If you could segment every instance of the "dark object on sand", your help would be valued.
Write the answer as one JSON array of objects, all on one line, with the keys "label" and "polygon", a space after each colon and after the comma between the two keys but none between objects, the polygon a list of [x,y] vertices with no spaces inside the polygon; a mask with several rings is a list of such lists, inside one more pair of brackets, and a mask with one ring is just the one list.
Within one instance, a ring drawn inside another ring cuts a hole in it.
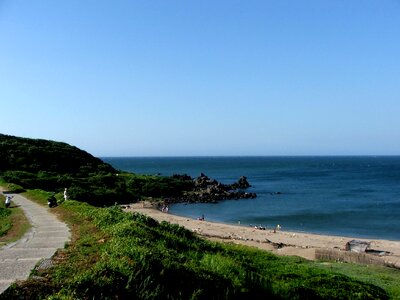
[{"label": "dark object on sand", "polygon": [[365,241],[356,240],[352,240],[346,243],[346,250],[349,251],[358,253],[362,253],[366,252],[366,250],[370,245],[370,243]]},{"label": "dark object on sand", "polygon": [[382,250],[370,249],[370,242],[363,241],[357,240],[352,240],[346,243],[346,250],[349,251],[359,253],[366,253],[379,256],[390,255],[390,252]]}]

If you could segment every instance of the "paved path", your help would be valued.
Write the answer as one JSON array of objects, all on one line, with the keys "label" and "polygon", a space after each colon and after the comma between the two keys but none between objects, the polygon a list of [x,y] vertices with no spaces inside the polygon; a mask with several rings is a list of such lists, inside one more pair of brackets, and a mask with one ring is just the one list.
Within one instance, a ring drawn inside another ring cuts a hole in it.
[{"label": "paved path", "polygon": [[58,220],[56,216],[50,212],[48,208],[39,205],[31,201],[20,195],[15,194],[12,200],[12,205],[20,205],[30,222],[32,227],[21,239],[16,242],[3,246],[0,250],[0,294],[6,290],[15,280],[23,280],[27,279],[31,271],[40,260],[52,257],[58,248],[64,248],[65,244],[70,238],[70,233],[66,224]]}]

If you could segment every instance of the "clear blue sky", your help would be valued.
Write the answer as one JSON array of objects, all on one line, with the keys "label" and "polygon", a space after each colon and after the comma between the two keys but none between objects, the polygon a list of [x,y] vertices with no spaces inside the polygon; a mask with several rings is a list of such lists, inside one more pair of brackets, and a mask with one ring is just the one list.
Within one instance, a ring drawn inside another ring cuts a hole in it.
[{"label": "clear blue sky", "polygon": [[195,1],[118,1],[44,0],[38,1],[0,0],[0,133],[61,141],[75,145],[97,156],[254,155],[400,155],[400,0],[274,1]]}]

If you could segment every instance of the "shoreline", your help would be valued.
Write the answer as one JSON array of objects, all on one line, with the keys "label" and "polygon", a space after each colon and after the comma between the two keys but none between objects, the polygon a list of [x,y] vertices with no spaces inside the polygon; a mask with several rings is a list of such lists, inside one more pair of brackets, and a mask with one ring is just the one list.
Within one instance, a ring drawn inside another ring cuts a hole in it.
[{"label": "shoreline", "polygon": [[[311,260],[315,260],[323,258],[338,260],[387,265],[400,268],[400,241],[377,239],[356,238],[340,236],[325,235],[303,232],[299,232],[280,230],[275,232],[271,229],[260,230],[255,228],[207,221],[188,218],[163,212],[155,208],[149,202],[142,202],[123,206],[125,211],[141,213],[155,219],[160,222],[165,221],[182,226],[200,236],[214,241],[227,242],[255,247],[264,250],[280,255],[293,255],[302,257]],[[369,242],[371,249],[390,252],[390,254],[381,256],[363,253],[350,252],[345,250],[346,243],[354,239]]]},{"label": "shoreline", "polygon": [[[302,230],[292,230],[294,229],[289,230],[281,229],[281,231],[284,231],[288,233],[297,234],[303,234],[320,236],[333,237],[341,238],[350,240],[375,241],[400,242],[400,238],[399,240],[384,238],[384,239],[372,237],[359,237],[348,235],[343,235],[331,233],[317,232],[310,232]],[[241,224],[229,223],[225,223],[221,221],[215,221],[207,220],[207,222],[211,223],[229,225],[237,227],[252,228],[251,225],[253,224],[248,224],[248,226]],[[192,217],[187,217],[185,216],[172,213],[169,210],[169,214],[173,215],[177,217],[188,218],[186,219],[197,220]],[[274,229],[271,227],[265,227],[268,232],[268,230],[270,231]]]}]

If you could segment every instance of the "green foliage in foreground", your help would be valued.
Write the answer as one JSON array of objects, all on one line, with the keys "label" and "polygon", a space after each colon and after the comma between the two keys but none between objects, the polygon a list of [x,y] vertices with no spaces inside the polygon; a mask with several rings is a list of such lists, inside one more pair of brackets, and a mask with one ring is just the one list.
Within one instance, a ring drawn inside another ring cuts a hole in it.
[{"label": "green foliage in foreground", "polygon": [[2,195],[0,195],[0,237],[4,235],[10,230],[12,226],[11,217],[11,211],[10,209],[6,209],[4,203],[5,197]]},{"label": "green foliage in foreground", "polygon": [[313,266],[334,272],[337,272],[358,280],[376,285],[382,288],[387,291],[391,299],[400,299],[400,270],[395,268],[386,267],[377,265],[365,265],[345,263],[327,262],[317,262],[312,263]]},{"label": "green foliage in foreground", "polygon": [[11,229],[12,225],[10,215],[11,217],[11,211],[8,209],[3,208],[5,207],[0,207],[0,237],[4,235]]},{"label": "green foliage in foreground", "polygon": [[[4,203],[5,197],[2,195],[0,195],[0,246],[9,243],[16,241],[22,237],[27,231],[31,227],[28,221],[21,208],[15,205],[12,200],[11,205],[7,210]],[[9,188],[7,185],[1,184],[3,188]]]},{"label": "green foliage in foreground", "polygon": [[34,272],[36,276],[19,286],[15,285],[2,295],[0,299],[24,298],[29,299],[263,299],[388,299],[384,290],[376,286],[358,281],[331,271],[314,267],[303,259],[291,257],[278,257],[266,252],[246,247],[208,242],[197,237],[191,232],[179,226],[157,221],[139,214],[126,214],[117,207],[109,208],[95,208],[83,203],[68,201],[56,209],[73,227],[74,241],[64,251],[60,251],[54,259],[60,263],[50,269]]}]

